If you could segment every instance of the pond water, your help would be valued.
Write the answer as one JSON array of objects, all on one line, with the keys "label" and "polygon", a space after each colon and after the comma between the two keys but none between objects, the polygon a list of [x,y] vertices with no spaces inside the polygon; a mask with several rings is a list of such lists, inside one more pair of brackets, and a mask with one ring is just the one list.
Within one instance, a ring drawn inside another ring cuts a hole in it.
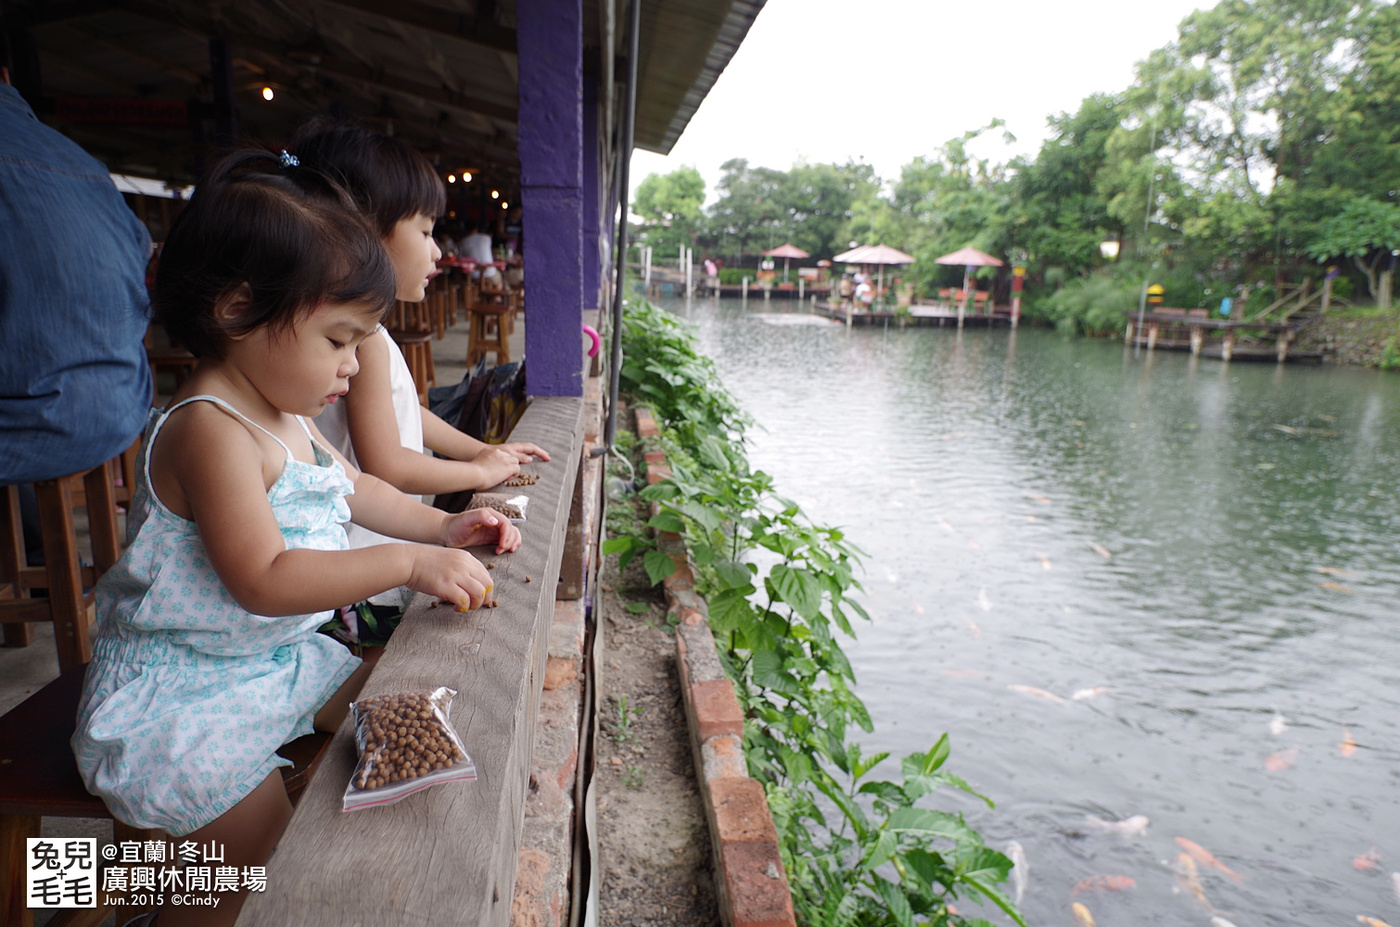
[{"label": "pond water", "polygon": [[[1021,907],[1032,925],[1071,924],[1073,902],[1085,904],[1101,926],[1209,924],[1216,915],[1238,926],[1356,923],[1360,914],[1400,924],[1400,657],[1396,596],[1400,581],[1400,375],[1336,367],[1222,362],[1175,353],[1135,354],[1118,342],[1063,338],[1044,330],[852,329],[826,322],[780,303],[710,301],[662,304],[698,325],[700,350],[715,359],[725,385],[756,420],[749,458],[817,523],[840,525],[865,552],[863,601],[874,618],[847,647],[876,727],[866,746],[893,753],[882,771],[897,779],[896,759],[950,733],[953,752],[947,767],[997,802],[994,810],[954,792],[938,792],[935,805],[964,811],[992,846],[1024,846],[1029,877]],[[1138,834],[1100,830],[1091,819],[1114,822],[1140,815],[1151,824]],[[1080,883],[1102,875],[1127,876],[1133,885],[1110,890]],[[1197,863],[1199,893],[1189,884],[1187,850],[1220,864]],[[995,908],[967,904],[962,911],[1007,923]]]}]

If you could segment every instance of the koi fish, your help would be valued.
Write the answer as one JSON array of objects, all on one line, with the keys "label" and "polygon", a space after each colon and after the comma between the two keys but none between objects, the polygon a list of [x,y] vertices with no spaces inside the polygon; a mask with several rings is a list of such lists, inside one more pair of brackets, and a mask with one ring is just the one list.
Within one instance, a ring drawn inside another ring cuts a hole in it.
[{"label": "koi fish", "polygon": [[1353,739],[1349,729],[1344,728],[1344,738],[1340,745],[1340,751],[1343,757],[1351,757],[1356,751],[1357,745]]},{"label": "koi fish", "polygon": [[940,519],[938,523],[939,527],[951,534],[954,530],[953,526],[943,519]]},{"label": "koi fish", "polygon": [[1037,522],[1038,520],[1037,516],[1033,515],[1027,515],[1025,519],[1029,522]]},{"label": "koi fish", "polygon": [[968,543],[969,548],[976,549],[980,549],[981,545],[975,540],[969,540]]},{"label": "koi fish", "polygon": [[993,606],[984,587],[979,592],[976,603],[982,611],[989,612]]},{"label": "koi fish", "polygon": [[1150,824],[1150,819],[1143,815],[1135,815],[1121,821],[1111,822],[1091,815],[1086,817],[1086,821],[1090,826],[1100,830],[1113,832],[1126,835],[1137,835],[1146,831]]},{"label": "koi fish", "polygon": [[1041,689],[1021,684],[1010,684],[1007,688],[1013,691],[1043,699],[1057,703],[1064,704],[1066,700],[1059,696]]},{"label": "koi fish", "polygon": [[1196,862],[1219,870],[1237,884],[1243,882],[1243,877],[1230,869],[1222,863],[1209,851],[1189,839],[1177,836],[1174,841],[1185,850]]},{"label": "koi fish", "polygon": [[1338,568],[1330,567],[1319,567],[1318,571],[1326,575],[1351,576],[1360,576],[1356,572]]},{"label": "koi fish", "polygon": [[1352,594],[1355,590],[1333,582],[1329,582],[1325,581],[1318,584],[1321,588],[1338,592]]},{"label": "koi fish", "polygon": [[1019,906],[1022,902],[1028,882],[1028,865],[1024,850],[1017,840],[1008,842],[1007,849],[1007,855],[1014,865],[1011,873],[1014,889],[1014,895],[1015,903]]},{"label": "koi fish", "polygon": [[1400,872],[1391,872],[1391,880],[1392,890],[1395,895],[1398,903],[1400,900]]},{"label": "koi fish", "polygon": [[914,605],[914,609],[915,613],[921,615],[925,614],[925,610],[921,604],[916,602]]},{"label": "koi fish", "polygon": [[1028,495],[1028,498],[1038,503],[1047,505],[1052,504],[1052,500],[1042,495]]},{"label": "koi fish", "polygon": [[982,632],[979,626],[974,622],[969,622],[968,627],[969,633],[975,638],[981,638]]},{"label": "koi fish", "polygon": [[1077,701],[1088,700],[1111,691],[1108,687],[1102,686],[1097,686],[1078,690],[1072,694],[1072,699]]},{"label": "koi fish", "polygon": [[1368,927],[1391,927],[1388,923],[1380,919],[1364,915],[1358,915],[1357,920]]},{"label": "koi fish", "polygon": [[1071,906],[1077,927],[1096,927],[1094,918],[1089,909],[1081,903],[1076,902]]},{"label": "koi fish", "polygon": [[1265,768],[1269,771],[1283,771],[1292,767],[1299,753],[1299,748],[1291,747],[1270,755],[1265,761]]},{"label": "koi fish", "polygon": [[1270,733],[1276,736],[1280,736],[1287,730],[1288,726],[1285,718],[1280,712],[1276,712],[1269,724]]},{"label": "koi fish", "polygon": [[1210,922],[1213,927],[1236,927],[1231,921],[1219,916],[1213,916]]},{"label": "koi fish", "polygon": [[1078,427],[1082,427],[1086,426],[1086,422],[1082,420],[1076,419],[1071,421],[1071,425],[1072,424]]},{"label": "koi fish", "polygon": [[1289,435],[1295,435],[1299,434],[1299,429],[1290,426],[1279,424],[1273,424],[1271,427],[1276,430]]},{"label": "koi fish", "polygon": [[1074,885],[1071,891],[1071,895],[1077,895],[1085,892],[1102,891],[1119,891],[1134,888],[1136,883],[1131,877],[1120,875],[1097,875],[1084,880]]},{"label": "koi fish", "polygon": [[1195,861],[1187,853],[1180,853],[1177,857],[1175,869],[1179,889],[1189,893],[1214,915],[1215,909],[1206,896],[1200,881],[1199,874]]},{"label": "koi fish", "polygon": [[1095,552],[1106,559],[1111,559],[1112,553],[1107,549],[1101,545],[1096,543],[1091,543],[1090,546]]},{"label": "koi fish", "polygon": [[1052,569],[1052,564],[1049,558],[1041,555],[1038,559],[1043,569],[1048,570]]},{"label": "koi fish", "polygon": [[1354,857],[1352,864],[1355,869],[1359,871],[1378,869],[1381,857],[1377,847],[1373,845],[1366,853]]}]

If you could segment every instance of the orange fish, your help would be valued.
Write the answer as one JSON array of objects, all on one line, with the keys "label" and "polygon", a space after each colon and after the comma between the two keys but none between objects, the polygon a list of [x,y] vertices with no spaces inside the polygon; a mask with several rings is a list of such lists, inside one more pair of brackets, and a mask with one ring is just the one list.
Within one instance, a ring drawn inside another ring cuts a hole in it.
[{"label": "orange fish", "polygon": [[1008,689],[1024,694],[1062,704],[1066,703],[1062,697],[1038,688],[1020,684],[1009,684]]},{"label": "orange fish", "polygon": [[1229,868],[1218,860],[1212,853],[1189,839],[1182,837],[1176,837],[1175,842],[1185,850],[1196,862],[1219,870],[1237,884],[1243,882],[1243,877]]},{"label": "orange fish", "polygon": [[1269,771],[1283,771],[1292,767],[1299,753],[1298,748],[1292,747],[1280,751],[1269,756],[1265,761],[1265,768]]},{"label": "orange fish", "polygon": [[1121,891],[1135,887],[1135,880],[1130,877],[1121,875],[1097,875],[1084,880],[1076,884],[1071,890],[1071,895],[1076,895],[1087,892],[1100,891]]},{"label": "orange fish", "polygon": [[1328,567],[1319,567],[1319,572],[1328,575],[1355,576],[1361,575],[1356,572],[1338,568]]},{"label": "orange fish", "polygon": [[1103,546],[1096,543],[1091,543],[1091,548],[1098,554],[1106,559],[1111,559],[1112,553]]},{"label": "orange fish", "polygon": [[1366,853],[1355,857],[1352,862],[1353,867],[1357,870],[1373,870],[1379,868],[1381,857],[1378,848],[1373,845]]},{"label": "orange fish", "polygon": [[1358,915],[1357,920],[1368,927],[1391,927],[1388,923],[1380,919],[1363,915]]},{"label": "orange fish", "polygon": [[1340,745],[1341,754],[1345,757],[1349,757],[1354,755],[1357,746],[1351,735],[1349,729],[1344,728],[1344,738]]},{"label": "orange fish", "polygon": [[1321,588],[1344,593],[1354,593],[1355,590],[1333,582],[1322,582],[1318,584]]},{"label": "orange fish", "polygon": [[1077,927],[1095,927],[1095,921],[1092,914],[1086,906],[1076,901],[1072,906],[1073,913]]}]

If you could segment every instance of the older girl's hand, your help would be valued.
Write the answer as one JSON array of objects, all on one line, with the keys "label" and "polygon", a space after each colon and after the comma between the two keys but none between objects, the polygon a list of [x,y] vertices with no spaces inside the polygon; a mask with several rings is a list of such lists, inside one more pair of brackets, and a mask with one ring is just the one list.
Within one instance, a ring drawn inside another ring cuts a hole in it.
[{"label": "older girl's hand", "polygon": [[471,509],[445,519],[442,542],[443,546],[456,548],[485,545],[494,542],[496,554],[515,551],[521,543],[520,531],[504,515],[489,509]]}]

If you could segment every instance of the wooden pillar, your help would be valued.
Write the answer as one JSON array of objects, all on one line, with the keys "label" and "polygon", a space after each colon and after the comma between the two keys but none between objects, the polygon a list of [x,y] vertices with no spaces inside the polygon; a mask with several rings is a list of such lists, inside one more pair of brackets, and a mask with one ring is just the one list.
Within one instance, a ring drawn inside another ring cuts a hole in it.
[{"label": "wooden pillar", "polygon": [[533,0],[517,8],[517,42],[519,61],[519,148],[525,233],[524,263],[529,282],[525,352],[529,362],[527,381],[530,394],[538,396],[579,396],[583,395],[581,331],[584,303],[583,89],[582,0]]},{"label": "wooden pillar", "polygon": [[1286,361],[1294,331],[1290,329],[1280,332],[1277,342],[1277,362],[1282,363]]},{"label": "wooden pillar", "polygon": [[1154,321],[1147,324],[1147,351],[1154,351],[1160,328],[1160,324]]},{"label": "wooden pillar", "polygon": [[1190,348],[1192,356],[1199,356],[1203,348],[1204,334],[1204,327],[1199,325],[1194,325],[1190,327]]},{"label": "wooden pillar", "polygon": [[1130,345],[1133,343],[1135,336],[1135,324],[1133,319],[1129,317],[1126,324],[1125,333],[1125,345]]},{"label": "wooden pillar", "polygon": [[1228,328],[1225,333],[1222,345],[1222,360],[1227,361],[1231,360],[1235,338],[1235,332],[1233,328]]}]

